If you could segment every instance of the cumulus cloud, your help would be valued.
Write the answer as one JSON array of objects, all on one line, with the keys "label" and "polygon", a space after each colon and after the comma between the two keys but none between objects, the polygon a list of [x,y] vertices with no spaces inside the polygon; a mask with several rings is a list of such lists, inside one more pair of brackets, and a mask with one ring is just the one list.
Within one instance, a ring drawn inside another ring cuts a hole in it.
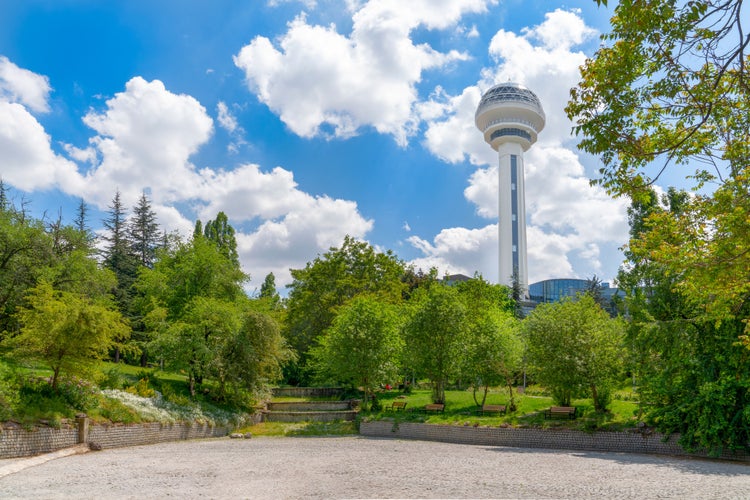
[{"label": "cumulus cloud", "polygon": [[[106,102],[106,109],[100,112],[90,112],[83,120],[99,134],[90,141],[103,159],[87,176],[89,188],[88,197],[99,200],[100,206],[106,206],[116,189],[120,190],[126,206],[132,206],[144,188],[150,189],[157,215],[167,229],[189,234],[193,223],[185,213],[174,208],[174,203],[189,203],[197,217],[204,221],[214,218],[219,211],[225,212],[232,223],[239,227],[246,222],[253,222],[256,228],[238,231],[238,249],[243,268],[260,281],[269,272],[274,272],[280,284],[290,277],[288,267],[301,267],[318,252],[340,243],[346,233],[362,238],[372,227],[372,221],[363,218],[354,202],[311,195],[299,190],[292,173],[279,166],[266,173],[256,164],[242,164],[230,170],[197,169],[189,159],[211,137],[213,122],[202,105],[192,97],[172,93],[159,81],[148,82],[138,76],[128,82],[125,90]],[[235,132],[241,129],[224,103],[218,103],[218,124]]]},{"label": "cumulus cloud", "polygon": [[13,103],[18,103],[36,112],[49,112],[48,98],[51,88],[47,77],[19,67],[4,56],[0,56],[0,100]]},{"label": "cumulus cloud", "polygon": [[[69,144],[61,145],[71,159],[91,165],[83,174],[77,164],[54,153],[50,146],[50,138],[26,106],[47,110],[46,102],[35,102],[35,94],[19,90],[30,87],[19,84],[9,87],[4,79],[0,100],[0,169],[4,182],[27,191],[58,188],[106,210],[116,191],[120,191],[124,207],[132,207],[145,189],[149,192],[153,208],[163,229],[190,235],[196,217],[207,221],[223,210],[239,229],[237,237],[241,264],[254,278],[253,282],[261,282],[268,272],[274,272],[279,284],[290,280],[289,267],[302,267],[318,253],[340,244],[346,234],[362,239],[372,229],[373,221],[362,217],[355,202],[308,194],[299,189],[291,172],[280,167],[264,172],[258,165],[242,164],[230,171],[196,167],[190,159],[213,135],[213,122],[202,105],[193,96],[171,93],[161,81],[135,77],[126,83],[124,90],[106,101],[102,109],[89,111],[82,119],[95,133],[85,149]],[[14,82],[24,81],[48,84],[46,79],[1,60]],[[242,129],[222,101],[217,107],[219,125],[236,134]]]},{"label": "cumulus cloud", "polygon": [[[551,277],[579,276],[602,270],[602,247],[625,243],[628,229],[625,200],[613,200],[600,188],[591,186],[584,167],[572,148],[571,125],[564,112],[569,90],[579,79],[578,67],[584,62],[586,55],[576,47],[596,36],[596,31],[585,25],[578,12],[558,9],[547,14],[540,25],[524,29],[519,34],[499,29],[492,39],[488,50],[496,65],[483,69],[481,80],[454,97],[438,89],[419,107],[422,118],[427,122],[424,145],[432,154],[449,163],[469,162],[480,167],[471,176],[464,194],[475,205],[478,216],[492,219],[498,216],[497,155],[484,141],[474,124],[474,114],[482,93],[496,83],[511,80],[525,85],[538,95],[545,109],[547,122],[536,144],[525,154],[528,257],[530,282]],[[461,249],[461,245],[446,245],[441,233],[429,248],[412,240],[413,244],[429,257],[439,256],[448,262]],[[483,246],[492,256],[497,254],[496,246]],[[617,259],[615,254],[606,257]]]},{"label": "cumulus cloud", "polygon": [[0,55],[0,152],[0,171],[3,181],[25,191],[31,191],[37,189],[45,190],[58,185],[70,186],[81,183],[76,165],[53,151],[50,138],[32,112],[43,113],[50,111],[48,100],[51,89],[48,78],[17,66],[6,57]]},{"label": "cumulus cloud", "polygon": [[269,106],[294,133],[304,137],[323,135],[331,128],[334,137],[349,137],[356,134],[361,127],[371,126],[380,133],[392,135],[399,145],[406,145],[408,138],[415,133],[418,121],[413,109],[418,97],[415,86],[425,70],[442,67],[453,61],[467,59],[466,55],[457,51],[440,52],[425,44],[415,44],[410,38],[410,32],[420,26],[430,29],[445,29],[456,24],[465,13],[485,11],[488,0],[413,0],[407,8],[395,0],[372,0],[364,4],[350,2],[350,8],[354,10],[352,32],[348,35],[339,33],[335,25],[323,26],[309,24],[305,16],[300,15],[288,25],[288,30],[278,41],[278,49],[267,37],[257,36],[234,57],[235,64],[244,71],[250,90],[258,96],[259,100]]},{"label": "cumulus cloud", "polygon": [[179,200],[189,199],[197,195],[202,182],[189,158],[212,137],[213,120],[208,116],[204,107],[193,97],[168,91],[159,79],[149,82],[140,77],[135,77],[126,83],[125,90],[106,101],[106,109],[100,112],[91,110],[82,120],[98,134],[91,141],[91,145],[97,149],[102,159],[101,163],[87,173],[87,199],[91,199],[101,206],[105,205],[116,190],[120,190],[126,203],[134,203],[144,188],[151,189],[156,203],[169,203]]},{"label": "cumulus cloud", "polygon": [[424,257],[413,260],[410,264],[425,271],[433,267],[437,268],[439,275],[460,273],[471,276],[478,271],[482,273],[486,279],[493,281],[498,272],[497,249],[498,233],[497,224],[492,224],[479,229],[455,228],[444,229],[430,242],[416,236],[411,236],[408,241],[423,253]]},{"label": "cumulus cloud", "polygon": [[19,104],[0,100],[0,169],[3,181],[25,191],[45,190],[58,185],[72,186],[79,178],[76,165],[54,153],[51,148],[50,139],[39,122],[28,111],[25,107]]}]

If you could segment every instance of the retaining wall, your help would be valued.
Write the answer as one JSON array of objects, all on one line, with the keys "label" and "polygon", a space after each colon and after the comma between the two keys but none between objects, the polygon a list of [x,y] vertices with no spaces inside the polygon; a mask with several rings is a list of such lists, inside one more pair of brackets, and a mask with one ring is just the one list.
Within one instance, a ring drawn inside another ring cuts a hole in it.
[{"label": "retaining wall", "polygon": [[77,425],[65,425],[60,428],[49,428],[43,427],[27,430],[15,426],[0,429],[0,459],[30,456],[49,452],[83,443],[103,449],[110,448],[151,444],[170,441],[227,436],[229,428],[195,423],[162,424],[158,423],[106,425],[89,425],[88,419],[78,419]]},{"label": "retaining wall", "polygon": [[[360,434],[366,436],[426,440],[462,444],[554,449],[674,455],[706,458],[704,453],[687,453],[677,444],[678,436],[672,436],[668,439],[658,433],[647,434],[638,432],[595,432],[589,433],[567,429],[529,429],[440,425],[402,422],[398,423],[388,420],[360,422]],[[746,453],[734,453],[728,452],[721,455],[722,459],[750,462],[750,455]]]},{"label": "retaining wall", "polygon": [[351,409],[351,411],[299,411],[301,412],[291,411],[279,412],[277,411],[264,413],[264,421],[273,422],[304,422],[308,421],[323,422],[329,422],[338,420],[351,421],[355,419],[358,412]]},{"label": "retaining wall", "polygon": [[310,402],[271,402],[267,403],[267,410],[276,412],[277,411],[295,411],[299,412],[310,411],[342,411],[351,409],[352,406],[350,401],[312,401]]},{"label": "retaining wall", "polygon": [[275,388],[271,390],[274,397],[298,397],[302,398],[317,397],[329,397],[340,396],[343,392],[343,388],[329,387],[285,387],[281,388]]}]

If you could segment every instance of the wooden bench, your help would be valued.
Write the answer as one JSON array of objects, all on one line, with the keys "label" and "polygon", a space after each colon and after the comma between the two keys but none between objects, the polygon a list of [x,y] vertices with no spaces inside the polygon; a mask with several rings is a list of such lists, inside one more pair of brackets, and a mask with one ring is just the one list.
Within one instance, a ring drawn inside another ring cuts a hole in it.
[{"label": "wooden bench", "polygon": [[394,401],[389,405],[385,407],[386,411],[403,411],[406,409],[407,403],[406,401]]},{"label": "wooden bench", "polygon": [[558,418],[562,418],[575,419],[577,416],[577,408],[575,407],[560,406],[556,407],[554,406],[544,411],[544,418],[547,419]]},{"label": "wooden bench", "polygon": [[488,414],[495,414],[506,413],[506,405],[494,405],[484,404],[479,412],[483,415]]},{"label": "wooden bench", "polygon": [[430,412],[436,412],[443,413],[445,408],[445,404],[439,403],[434,403],[432,404],[428,404],[424,407],[423,411],[427,413]]}]

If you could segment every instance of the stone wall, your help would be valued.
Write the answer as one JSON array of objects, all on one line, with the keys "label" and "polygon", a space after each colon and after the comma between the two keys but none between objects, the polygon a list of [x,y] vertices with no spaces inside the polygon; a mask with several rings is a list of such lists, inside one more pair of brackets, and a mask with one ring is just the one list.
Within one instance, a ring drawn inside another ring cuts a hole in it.
[{"label": "stone wall", "polygon": [[59,428],[60,429],[43,427],[28,431],[16,426],[0,428],[0,459],[30,456],[50,452],[78,444],[78,431],[77,427]]},{"label": "stone wall", "polygon": [[[677,436],[672,436],[668,439],[657,433],[646,434],[638,432],[595,432],[589,433],[567,429],[530,429],[436,425],[402,422],[398,423],[390,420],[364,422],[360,423],[360,434],[366,436],[438,441],[451,443],[530,448],[561,449],[593,451],[656,454],[702,457],[706,454],[688,454],[677,443]],[[720,458],[750,462],[750,455],[743,453],[734,454],[727,452]]]},{"label": "stone wall", "polygon": [[332,397],[339,396],[343,393],[343,389],[334,387],[286,387],[282,388],[274,388],[272,391],[274,397],[297,397],[301,398],[320,397]]},{"label": "stone wall", "polygon": [[15,426],[2,428],[0,432],[0,459],[30,456],[49,452],[83,443],[103,449],[110,448],[141,445],[172,441],[226,436],[230,430],[225,427],[216,427],[205,424],[191,423],[167,424],[154,423],[136,424],[90,425],[87,419],[81,419],[77,426],[70,425],[59,428],[49,428],[43,427],[27,430]]},{"label": "stone wall", "polygon": [[97,445],[103,449],[130,446],[153,444],[163,442],[204,438],[222,437],[228,434],[229,429],[225,427],[215,427],[207,424],[189,423],[166,424],[154,423],[146,423],[144,424],[120,425],[95,425],[90,427],[87,442],[93,445]]}]

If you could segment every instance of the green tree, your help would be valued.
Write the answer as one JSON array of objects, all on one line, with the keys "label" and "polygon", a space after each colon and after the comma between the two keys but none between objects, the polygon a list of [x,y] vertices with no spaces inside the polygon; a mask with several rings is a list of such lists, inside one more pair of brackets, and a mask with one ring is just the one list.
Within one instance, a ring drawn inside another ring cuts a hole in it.
[{"label": "green tree", "polygon": [[155,339],[151,347],[157,353],[163,356],[167,366],[187,370],[191,394],[209,372],[215,357],[219,354],[220,346],[240,328],[247,299],[241,287],[248,277],[210,241],[199,236],[188,243],[183,243],[171,252],[164,252],[155,264],[153,269],[143,269],[136,286],[140,296],[138,308],[145,324]]},{"label": "green tree", "polygon": [[[475,403],[483,406],[490,386],[504,385],[509,388],[510,407],[515,407],[512,385],[516,372],[520,367],[522,347],[518,333],[518,322],[512,318],[516,309],[516,303],[510,296],[508,287],[487,282],[478,274],[472,279],[460,282],[455,287],[465,308],[466,336],[461,378],[470,381],[473,387]],[[481,402],[477,399],[478,390],[482,390]]]},{"label": "green tree", "polygon": [[358,294],[365,293],[373,294],[383,301],[396,304],[400,302],[404,285],[401,280],[404,270],[403,263],[391,252],[379,253],[370,245],[347,236],[340,248],[333,248],[307,265],[304,269],[291,269],[292,280],[287,305],[286,337],[300,357],[301,369],[295,373],[288,373],[290,381],[306,381],[306,375],[304,371],[308,351],[331,325],[339,307]]},{"label": "green tree", "polygon": [[748,318],[737,313],[746,310],[750,292],[750,224],[750,198],[747,193],[750,176],[750,87],[747,76],[748,38],[746,5],[735,0],[697,0],[686,2],[665,0],[642,2],[619,2],[613,15],[611,32],[603,36],[603,45],[582,68],[582,81],[572,91],[567,113],[575,121],[583,150],[601,157],[600,182],[611,194],[628,196],[635,200],[648,195],[647,189],[667,168],[684,170],[686,179],[693,182],[696,191],[680,214],[661,213],[660,229],[651,233],[652,259],[668,267],[685,297],[696,305],[701,317],[694,320],[718,321],[735,320],[746,323],[745,335],[750,331]]},{"label": "green tree", "polygon": [[259,298],[268,301],[272,307],[277,305],[280,301],[280,297],[276,288],[275,277],[272,272],[265,277],[264,282],[261,286],[260,291]]},{"label": "green tree", "polygon": [[[137,275],[138,260],[132,249],[132,243],[129,237],[127,223],[127,214],[121,199],[121,193],[117,191],[109,207],[108,216],[103,220],[103,225],[107,232],[102,238],[106,244],[103,250],[103,265],[115,274],[117,282],[113,292],[117,306],[123,315],[127,317],[130,309],[132,297],[132,287]],[[119,361],[119,351],[115,351],[115,361]]]},{"label": "green tree", "polygon": [[26,292],[35,286],[40,275],[52,258],[52,242],[41,221],[30,219],[6,200],[5,209],[0,210],[0,338],[17,333],[19,326],[15,313],[18,307],[23,304]]},{"label": "green tree", "polygon": [[152,267],[156,256],[156,250],[160,244],[160,233],[156,215],[151,206],[151,203],[144,191],[133,209],[133,214],[128,224],[127,230],[132,252],[137,258],[140,266],[148,267]]},{"label": "green tree", "polygon": [[414,310],[404,327],[404,335],[409,361],[415,370],[429,379],[432,387],[432,400],[436,403],[445,403],[445,389],[449,378],[458,376],[463,362],[463,351],[465,343],[466,321],[466,308],[461,301],[455,288],[436,283],[424,292],[424,296],[418,299],[418,303],[413,305]]},{"label": "green tree", "polygon": [[[746,351],[735,339],[744,326],[738,319],[726,319],[720,323],[696,319],[701,317],[700,307],[690,300],[678,283],[682,277],[657,258],[659,254],[644,248],[644,242],[651,239],[651,232],[661,232],[664,220],[670,220],[670,214],[680,214],[689,202],[687,193],[670,189],[660,201],[654,192],[642,201],[634,201],[629,211],[631,243],[625,253],[627,259],[618,276],[618,283],[626,293],[627,310],[629,315],[628,342],[633,354],[633,369],[637,378],[639,397],[646,419],[658,425],[663,432],[680,434],[680,443],[688,449],[703,449],[716,454],[725,448],[735,449],[744,447],[748,441],[750,396],[748,390],[750,375]],[[664,239],[663,244],[678,244],[679,240]]]},{"label": "green tree", "polygon": [[[495,386],[504,386],[508,389],[509,410],[514,412],[516,408],[513,384],[515,377],[522,366],[523,352],[523,345],[520,334],[520,322],[509,313],[498,310],[489,310],[480,314],[468,327],[464,361],[461,372],[472,384],[474,401],[479,407],[485,404],[489,388]],[[480,390],[482,391],[481,400],[477,398]]]},{"label": "green tree", "polygon": [[28,305],[19,308],[17,315],[22,327],[19,335],[12,339],[13,356],[23,359],[34,359],[42,361],[52,369],[53,375],[51,381],[52,388],[56,390],[61,375],[87,375],[97,360],[103,359],[119,339],[126,338],[129,330],[118,311],[104,302],[98,303],[76,293],[56,290],[48,283],[42,282],[28,292]]},{"label": "green tree", "polygon": [[[224,212],[219,212],[215,220],[209,220],[206,224],[204,230],[204,237],[215,243],[220,252],[232,262],[239,267],[239,258],[237,250],[237,245],[235,233],[235,229],[229,224],[228,218]],[[200,226],[200,220],[196,225],[196,231],[198,231]]]},{"label": "green tree", "polygon": [[282,366],[293,357],[291,350],[287,346],[277,322],[268,315],[248,310],[243,316],[240,328],[225,338],[219,348],[218,354],[210,365],[211,374],[219,382],[219,399],[227,399],[232,395],[239,395],[244,390],[249,390],[255,395],[268,396],[270,386],[279,381],[282,376]]},{"label": "green tree", "polygon": [[538,381],[550,390],[555,401],[561,405],[569,406],[572,398],[587,395],[592,398],[596,411],[604,411],[608,405],[613,387],[622,374],[625,352],[623,343],[624,326],[619,319],[613,319],[589,296],[584,294],[573,300],[567,299],[556,303],[540,304],[524,321],[523,325],[531,367]]},{"label": "green tree", "polygon": [[369,396],[379,384],[392,381],[397,376],[403,343],[400,333],[400,320],[395,306],[381,301],[374,297],[362,295],[354,298],[341,308],[332,325],[320,340],[320,345],[313,350],[312,355],[319,377],[323,379],[346,383],[356,388],[361,386],[364,391],[364,408],[368,407]]}]

